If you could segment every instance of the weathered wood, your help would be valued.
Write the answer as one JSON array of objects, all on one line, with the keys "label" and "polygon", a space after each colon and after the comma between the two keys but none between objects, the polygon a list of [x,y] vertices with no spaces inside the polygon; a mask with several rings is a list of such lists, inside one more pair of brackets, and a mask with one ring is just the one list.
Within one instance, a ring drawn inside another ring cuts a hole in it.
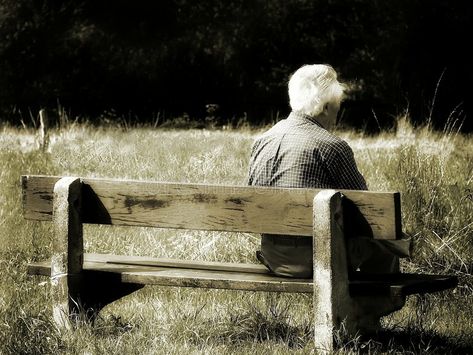
[{"label": "weathered wood", "polygon": [[83,233],[80,213],[81,191],[81,184],[80,179],[71,177],[65,177],[58,181],[54,186],[53,209],[53,226],[54,230],[53,249],[53,254],[51,260],[51,294],[53,302],[53,314],[54,320],[59,327],[69,327],[69,317],[76,309],[78,295],[80,288],[81,276],[83,260]]},{"label": "weathered wood", "polygon": [[[85,261],[81,276],[81,284],[76,290],[76,297],[73,312],[69,315],[78,314],[74,312],[86,312],[87,319],[93,320],[100,310],[107,305],[144,287],[144,284],[128,283],[122,282],[122,272],[131,270],[135,271],[141,269],[135,266],[110,264]],[[29,275],[51,276],[51,260],[36,262],[28,264],[27,271]],[[62,319],[63,322],[57,325],[61,327],[70,327],[69,319]],[[150,267],[142,267],[141,270],[148,271]]]},{"label": "weathered wood", "polygon": [[[25,218],[36,220],[52,220],[54,225],[54,240],[52,261],[28,264],[28,274],[51,275],[54,319],[61,326],[68,326],[70,317],[81,306],[95,314],[104,306],[149,284],[153,285],[275,292],[314,293],[315,343],[317,352],[330,352],[333,348],[333,334],[343,322],[348,336],[378,328],[379,318],[401,308],[408,294],[440,291],[457,286],[457,278],[448,276],[405,274],[396,273],[369,275],[365,273],[348,271],[345,238],[354,236],[377,239],[399,239],[401,235],[399,194],[361,191],[343,191],[308,189],[283,189],[279,188],[182,184],[34,176],[22,176]],[[195,261],[174,259],[96,254],[83,254],[82,223],[113,224],[118,225],[298,235],[314,235],[314,280],[276,277],[261,265]],[[381,248],[379,253],[370,249],[372,265],[360,264],[360,269],[372,272],[398,272],[397,259],[386,259]],[[363,244],[352,242],[354,249]],[[374,243],[385,245],[387,241]]]},{"label": "weathered wood", "polygon": [[312,288],[311,281],[304,279],[291,279],[269,275],[234,272],[222,272],[207,270],[168,268],[164,268],[161,270],[153,270],[148,272],[138,271],[130,271],[122,273],[122,281],[130,283],[185,287],[223,289],[256,291],[277,292],[306,293]]},{"label": "weathered wood", "polygon": [[[155,258],[139,256],[118,255],[108,254],[85,253],[84,256],[84,268],[87,269],[87,263],[105,263],[117,265],[123,265],[124,267],[133,266],[181,268],[207,270],[222,271],[255,273],[260,274],[269,274],[268,268],[260,264],[238,263],[230,263],[203,261],[162,258]],[[29,269],[30,274],[50,275],[48,270],[44,268],[44,262],[39,263],[32,263]],[[40,267],[37,270],[33,267]]]},{"label": "weathered wood", "polygon": [[47,150],[49,143],[49,122],[47,112],[45,109],[41,109],[39,113],[40,118],[39,139],[39,148],[43,150],[43,151]]},{"label": "weathered wood", "polygon": [[[235,271],[224,271],[170,267],[164,267],[120,264],[109,262],[84,261],[84,272],[94,272],[104,274],[110,274],[110,277],[118,277],[119,282],[132,284],[189,287],[256,291],[277,292],[308,293],[312,292],[312,284],[311,280],[303,279],[294,279],[275,276],[266,271],[266,273],[254,273]],[[30,274],[34,274],[47,275],[50,268],[48,262],[32,263],[28,270]],[[228,264],[228,266],[234,265],[238,264]]]},{"label": "weathered wood", "polygon": [[[338,335],[352,337],[364,333],[370,333],[379,329],[379,318],[401,308],[404,304],[405,298],[399,291],[398,285],[389,285],[386,294],[373,292],[368,297],[351,292],[352,288],[360,289],[354,280],[357,275],[349,274],[345,241],[342,195],[334,190],[324,190],[315,196],[313,213],[314,219],[314,307],[315,347],[319,353],[332,353],[334,348],[334,340],[335,332],[342,332]],[[369,290],[376,291],[369,284]],[[349,275],[353,278],[350,281]]]},{"label": "weathered wood", "polygon": [[333,351],[334,331],[338,330],[348,311],[351,304],[349,293],[348,269],[343,230],[343,219],[342,198],[340,193],[333,190],[324,190],[316,195],[314,199],[313,217],[314,223],[313,229],[314,239],[314,259],[313,263],[314,267],[314,319],[315,347],[318,352],[329,353]]},{"label": "weathered wood", "polygon": [[[349,273],[344,233],[342,199],[340,193],[333,190],[325,190],[316,195],[314,203],[314,304],[315,346],[319,353],[332,353],[334,346],[334,336],[336,331],[342,331],[341,335],[352,337],[362,333],[371,333],[380,329],[380,317],[399,309],[404,305],[406,295],[412,291],[444,289],[450,285],[452,280],[428,279],[419,275],[403,278],[402,274],[368,275],[361,273]],[[387,271],[393,271],[392,267],[388,267]]]},{"label": "weathered wood", "polygon": [[193,269],[205,270],[224,271],[245,273],[268,274],[268,269],[264,266],[260,264],[240,263],[234,263],[214,262],[208,261],[188,260],[168,258],[155,258],[139,256],[118,255],[106,254],[87,254],[87,260],[89,261],[128,265],[141,266],[159,267]]},{"label": "weathered wood", "polygon": [[[107,254],[92,254],[84,253],[83,272],[85,276],[96,273],[102,274],[104,280],[109,273],[110,278],[119,282],[145,285],[149,283],[159,285],[169,285],[169,281],[162,282],[162,276],[169,276],[162,270],[197,270],[198,277],[208,278],[208,271],[218,271],[222,274],[228,273],[234,276],[238,274],[262,274],[270,277],[277,281],[292,282],[294,279],[272,276],[264,266],[257,264],[223,263],[134,256],[127,256]],[[357,297],[364,296],[373,299],[377,296],[395,296],[434,292],[443,290],[456,286],[457,278],[450,276],[415,274],[381,274],[370,275],[362,273],[356,273],[356,279],[349,280],[349,292],[351,297]],[[51,262],[47,260],[28,264],[28,274],[32,275],[51,276]],[[292,292],[313,293],[313,284],[311,279],[295,281],[299,284]],[[202,287],[200,285],[190,282],[196,278],[196,273],[190,273],[190,280],[180,280],[178,286]],[[98,284],[94,282],[90,288],[91,292],[99,293]],[[238,287],[225,283],[226,288],[238,289]],[[126,273],[128,275],[124,279],[121,275]],[[239,279],[240,284],[246,280]],[[286,286],[286,290],[292,288]]]},{"label": "weathered wood", "polygon": [[363,296],[370,297],[374,295],[393,297],[394,296],[406,296],[416,294],[423,294],[441,291],[456,287],[458,283],[458,279],[456,276],[446,275],[419,274],[403,273],[377,274],[370,274],[358,273],[354,276],[356,279],[350,281],[350,295],[353,297]]},{"label": "weathered wood", "polygon": [[[245,232],[312,236],[312,213],[313,197],[320,189],[306,189],[186,184],[95,179],[83,179],[83,199],[87,207],[84,211],[83,222],[131,226],[138,226],[203,230],[236,231]],[[362,235],[379,239],[399,239],[401,235],[400,216],[400,198],[398,193],[358,191],[341,191],[346,197],[344,207],[347,211],[345,225],[346,235]],[[35,176],[22,176],[23,196],[25,218],[35,220],[51,220],[52,206],[52,188],[59,177]]]}]

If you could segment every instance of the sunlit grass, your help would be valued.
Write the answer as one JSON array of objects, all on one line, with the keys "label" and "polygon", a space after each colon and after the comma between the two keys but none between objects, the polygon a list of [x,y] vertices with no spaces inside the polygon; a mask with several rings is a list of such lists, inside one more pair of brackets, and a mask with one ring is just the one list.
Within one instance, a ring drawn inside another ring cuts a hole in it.
[{"label": "sunlit grass", "polygon": [[[311,296],[305,295],[217,290],[201,290],[159,287],[147,287],[107,307],[94,324],[82,322],[75,331],[58,332],[51,323],[47,279],[26,276],[26,262],[46,258],[50,254],[51,224],[26,221],[22,219],[20,174],[47,174],[180,182],[198,182],[245,185],[251,143],[260,130],[168,130],[147,128],[95,127],[85,124],[72,124],[67,127],[50,131],[50,148],[45,152],[38,151],[35,131],[5,127],[0,130],[0,353],[144,354],[231,353],[267,354],[310,353],[312,344]],[[340,353],[364,351],[375,353],[426,353],[471,352],[473,345],[473,282],[472,278],[473,232],[473,144],[470,137],[451,132],[437,133],[426,128],[414,129],[406,122],[398,131],[369,137],[352,132],[338,132],[352,146],[360,169],[372,190],[400,191],[402,195],[403,230],[413,238],[415,247],[413,258],[402,265],[405,270],[435,273],[453,273],[460,277],[460,286],[455,290],[421,297],[411,296],[406,307],[384,320],[388,333],[375,339],[353,339],[341,347]],[[257,262],[254,254],[259,242],[258,236],[244,233],[197,232],[102,226],[85,226],[85,249],[91,252],[117,253],[207,260]]]}]

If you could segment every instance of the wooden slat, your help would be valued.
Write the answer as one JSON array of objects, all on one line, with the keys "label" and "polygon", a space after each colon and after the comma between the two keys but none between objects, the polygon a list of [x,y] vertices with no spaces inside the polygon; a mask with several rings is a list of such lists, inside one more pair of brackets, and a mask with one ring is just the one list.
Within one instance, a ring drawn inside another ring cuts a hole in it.
[{"label": "wooden slat", "polygon": [[[208,268],[201,264],[202,269],[192,268],[170,267],[150,266],[113,263],[111,260],[118,258],[112,258],[107,262],[99,262],[91,260],[107,260],[106,255],[102,258],[90,258],[86,253],[83,268],[84,272],[106,272],[114,274],[119,274],[123,283],[150,285],[208,288],[276,292],[282,292],[311,293],[313,288],[311,280],[293,279],[273,276],[267,272],[252,273],[240,270],[239,264],[226,263],[225,269],[234,269],[238,271],[212,270],[207,269],[214,267],[216,263],[209,263]],[[50,260],[36,263],[28,264],[28,274],[50,276]],[[159,265],[159,258],[155,261]],[[258,265],[254,265],[259,270]]]},{"label": "wooden slat", "polygon": [[140,266],[163,267],[208,270],[220,271],[241,272],[251,273],[268,274],[268,271],[266,267],[260,264],[238,263],[228,263],[204,261],[166,258],[155,258],[140,256],[117,255],[107,254],[95,254],[91,253],[86,255],[87,261],[96,262],[112,263],[115,264]]},{"label": "wooden slat", "polygon": [[420,294],[431,293],[445,290],[456,287],[458,283],[458,279],[456,276],[446,275],[420,274],[404,273],[382,274],[371,274],[357,273],[356,280],[350,281],[350,294],[358,296],[365,296],[369,297],[374,294],[381,295],[388,295],[395,294],[405,296],[416,294]]},{"label": "wooden slat", "polygon": [[[299,189],[235,186],[211,185],[92,179],[84,178],[83,183],[83,222],[118,225],[227,231],[312,236],[312,200],[319,189]],[[400,193],[341,190],[347,198],[345,202],[346,213],[345,228],[346,234],[364,235],[378,239],[397,239],[401,237],[400,213]],[[24,212],[25,219],[51,221],[53,187],[60,177],[36,176],[22,176]]]},{"label": "wooden slat", "polygon": [[[107,263],[101,262],[92,261],[85,259],[83,266],[83,270],[89,271],[112,272],[110,273],[120,274],[124,272],[132,270],[137,271],[145,271],[156,270],[156,267],[145,266],[141,266],[122,264]],[[44,261],[28,263],[27,268],[27,273],[30,275],[51,276],[51,260],[44,260]],[[85,258],[87,257],[87,254],[84,254]]]},{"label": "wooden slat", "polygon": [[312,282],[301,279],[291,279],[269,275],[232,272],[223,272],[204,270],[199,270],[170,268],[168,269],[147,271],[130,271],[122,274],[122,279],[124,282],[141,284],[151,284],[165,286],[223,289],[256,291],[277,292],[308,293],[312,292]]},{"label": "wooden slat", "polygon": [[[262,265],[187,261],[183,260],[112,255],[108,254],[84,254],[84,262],[83,269],[85,273],[96,272],[118,275],[122,282],[145,285],[150,284],[168,286],[207,288],[280,292],[309,293],[313,292],[313,284],[312,279],[295,279],[272,276]],[[357,273],[357,279],[349,281],[350,296],[372,297],[377,296],[405,296],[418,293],[428,293],[440,291],[455,287],[459,281],[456,277],[439,275],[405,274],[374,274],[370,275]],[[51,264],[50,260],[28,264],[28,274],[34,275],[51,276]],[[136,265],[137,263],[144,262],[154,265],[160,265],[169,261],[173,260],[174,267]],[[193,262],[194,266],[186,267]],[[256,271],[252,273],[252,267]]]},{"label": "wooden slat", "polygon": [[[239,263],[228,263],[204,261],[163,258],[156,258],[140,256],[119,255],[107,254],[84,253],[84,263],[96,263],[111,264],[114,269],[122,267],[124,271],[130,268],[136,269],[137,266],[142,266],[144,271],[154,270],[151,268],[160,267],[190,269],[236,272],[245,273],[269,274],[267,268],[261,264]],[[43,262],[32,263],[28,265],[28,273],[32,275],[41,275],[50,276],[50,261],[41,261]]]}]

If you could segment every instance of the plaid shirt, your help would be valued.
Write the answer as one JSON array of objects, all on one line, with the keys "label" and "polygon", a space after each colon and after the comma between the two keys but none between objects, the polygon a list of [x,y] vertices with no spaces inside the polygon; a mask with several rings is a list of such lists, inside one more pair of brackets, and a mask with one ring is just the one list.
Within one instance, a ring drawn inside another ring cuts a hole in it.
[{"label": "plaid shirt", "polygon": [[288,118],[279,122],[258,138],[254,142],[250,159],[248,185],[302,188],[327,188],[361,190],[368,190],[365,180],[358,170],[356,164],[352,150],[345,141],[327,131],[317,122],[308,116],[292,112]]}]

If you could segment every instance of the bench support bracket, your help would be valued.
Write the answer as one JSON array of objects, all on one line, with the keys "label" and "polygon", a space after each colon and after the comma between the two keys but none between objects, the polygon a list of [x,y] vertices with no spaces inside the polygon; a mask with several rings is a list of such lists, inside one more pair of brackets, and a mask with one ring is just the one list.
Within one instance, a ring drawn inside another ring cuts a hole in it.
[{"label": "bench support bracket", "polygon": [[331,352],[333,348],[334,331],[340,326],[343,316],[348,313],[347,304],[350,300],[349,296],[346,257],[343,229],[343,221],[342,198],[340,193],[333,190],[323,190],[315,196],[313,204],[314,265],[314,307],[315,347],[317,351],[323,351]]},{"label": "bench support bracket", "polygon": [[77,303],[81,280],[83,260],[83,231],[80,211],[81,207],[81,182],[79,178],[68,177],[64,177],[57,182],[54,187],[53,206],[53,229],[54,233],[53,246],[53,253],[51,263],[51,295],[53,303],[53,317],[56,324],[60,327],[70,328],[69,315],[77,309]]},{"label": "bench support bracket", "polygon": [[384,296],[371,295],[364,297],[351,297],[349,291],[349,277],[346,246],[343,228],[343,216],[342,197],[340,193],[333,190],[323,190],[315,196],[313,205],[314,265],[314,302],[315,348],[320,352],[332,353],[334,346],[334,339],[338,333],[339,337],[347,336],[352,337],[364,333],[374,333],[380,328],[379,318],[401,308],[405,302],[405,297],[401,294],[388,294]]},{"label": "bench support bracket", "polygon": [[142,285],[128,284],[122,283],[120,278],[110,273],[93,273],[83,270],[84,249],[83,244],[83,229],[81,215],[81,196],[82,184],[80,178],[64,177],[57,182],[54,187],[53,204],[53,228],[54,232],[53,251],[51,262],[51,296],[53,304],[53,315],[54,321],[59,328],[71,328],[71,318],[83,312],[87,313],[93,311],[88,317],[92,321],[98,311],[108,304],[143,287]]}]

